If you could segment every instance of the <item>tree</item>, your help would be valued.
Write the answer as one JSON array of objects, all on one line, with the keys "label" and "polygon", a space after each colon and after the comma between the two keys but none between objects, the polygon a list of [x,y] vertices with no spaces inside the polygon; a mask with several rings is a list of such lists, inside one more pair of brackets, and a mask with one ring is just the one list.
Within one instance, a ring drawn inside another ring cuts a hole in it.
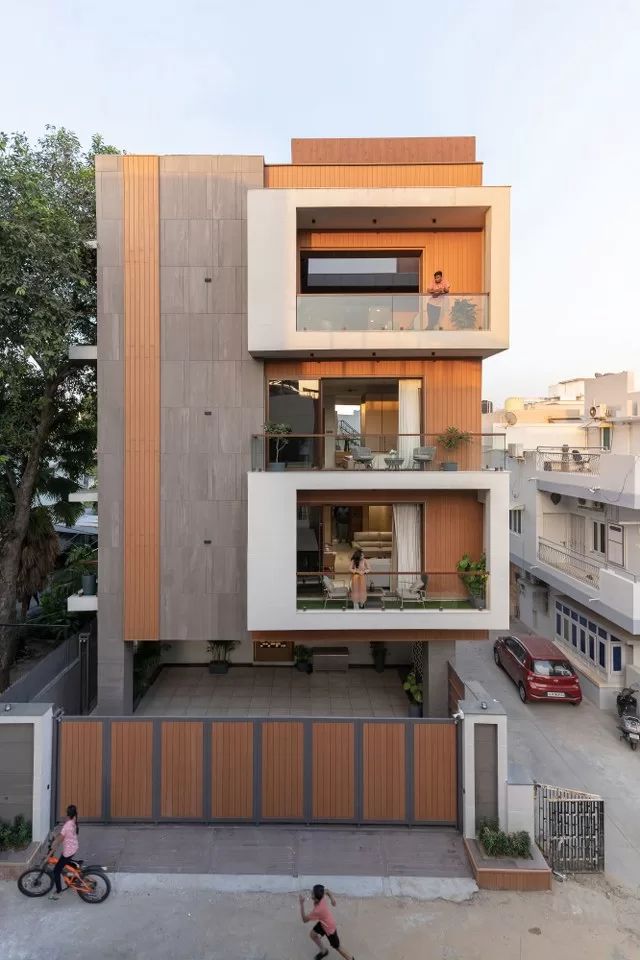
[{"label": "tree", "polygon": [[117,152],[94,136],[89,152],[83,150],[76,136],[66,130],[49,127],[43,137],[32,145],[23,134],[0,134],[0,691],[6,687],[15,653],[15,631],[3,625],[15,622],[21,559],[34,508],[45,507],[52,517],[73,523],[83,508],[66,500],[95,459],[96,427],[96,377],[94,368],[74,365],[68,359],[69,343],[94,343],[96,335],[96,254],[88,243],[95,238],[95,196],[93,159],[96,153]]},{"label": "tree", "polygon": [[26,616],[31,598],[42,591],[55,567],[59,552],[59,542],[50,511],[46,506],[38,506],[31,509],[27,531],[21,550],[20,563],[17,581],[17,600],[21,603],[23,620]]}]

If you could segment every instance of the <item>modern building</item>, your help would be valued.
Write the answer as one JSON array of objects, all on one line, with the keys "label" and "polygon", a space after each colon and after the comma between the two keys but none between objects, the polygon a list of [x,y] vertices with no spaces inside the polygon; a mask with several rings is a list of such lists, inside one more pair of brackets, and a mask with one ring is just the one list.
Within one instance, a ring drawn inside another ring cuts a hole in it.
[{"label": "modern building", "polygon": [[511,612],[531,630],[554,639],[580,671],[585,693],[602,708],[611,708],[620,686],[640,680],[640,395],[633,373],[601,374],[571,383],[572,391],[561,396],[557,385],[550,387],[548,399],[512,402],[485,418],[485,427],[506,430],[511,487],[510,504]]},{"label": "modern building", "polygon": [[[351,665],[371,663],[370,641],[384,642],[390,663],[419,663],[424,679],[426,711],[434,717],[447,715],[447,665],[457,639],[486,638],[488,630],[508,628],[508,477],[504,468],[504,429],[481,434],[482,361],[509,346],[509,187],[484,185],[473,137],[365,140],[293,140],[291,164],[266,164],[261,156],[103,156],[97,158],[99,583],[97,600],[99,640],[98,712],[114,716],[132,712],[134,648],[161,641],[164,664],[207,664],[210,641],[234,641],[232,661],[243,664],[292,664],[295,645],[338,647]],[[369,566],[362,609],[353,609],[349,593],[351,553],[361,546]],[[447,284],[440,296],[427,293],[438,269]],[[461,576],[458,564],[466,555],[476,566]]]}]

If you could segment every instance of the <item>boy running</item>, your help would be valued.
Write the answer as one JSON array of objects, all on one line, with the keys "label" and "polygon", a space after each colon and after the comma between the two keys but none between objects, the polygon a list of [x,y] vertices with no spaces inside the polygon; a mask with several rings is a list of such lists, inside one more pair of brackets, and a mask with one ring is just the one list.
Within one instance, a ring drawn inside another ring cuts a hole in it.
[{"label": "boy running", "polygon": [[322,937],[326,936],[330,945],[346,960],[354,960],[354,957],[341,948],[334,917],[327,903],[326,897],[330,900],[332,906],[335,907],[336,901],[332,893],[321,884],[315,884],[312,892],[313,908],[309,914],[305,914],[304,907],[305,898],[303,894],[299,895],[300,911],[303,923],[317,921],[310,932],[310,937],[320,951],[315,955],[314,960],[321,960],[328,956],[329,950],[324,948]]}]

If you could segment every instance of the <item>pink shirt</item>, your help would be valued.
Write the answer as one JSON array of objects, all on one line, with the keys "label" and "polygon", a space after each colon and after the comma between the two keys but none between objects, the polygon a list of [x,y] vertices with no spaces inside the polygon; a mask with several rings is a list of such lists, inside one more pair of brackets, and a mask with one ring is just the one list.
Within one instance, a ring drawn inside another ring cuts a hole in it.
[{"label": "pink shirt", "polygon": [[63,839],[62,850],[62,855],[66,857],[72,857],[77,853],[79,846],[77,837],[75,820],[72,819],[65,822],[61,830],[61,835]]},{"label": "pink shirt", "polygon": [[319,903],[315,904],[313,909],[309,915],[310,919],[319,921],[327,934],[332,934],[336,932],[336,923],[328,904],[327,899],[323,898]]},{"label": "pink shirt", "polygon": [[433,296],[445,295],[449,293],[450,287],[448,282],[443,277],[439,282],[433,281],[431,285],[428,287],[427,292]]}]

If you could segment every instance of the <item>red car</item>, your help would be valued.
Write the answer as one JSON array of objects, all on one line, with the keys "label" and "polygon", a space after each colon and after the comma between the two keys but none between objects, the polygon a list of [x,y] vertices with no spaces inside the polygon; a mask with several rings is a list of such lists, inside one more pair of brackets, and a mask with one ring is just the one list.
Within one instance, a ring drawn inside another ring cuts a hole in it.
[{"label": "red car", "polygon": [[535,635],[508,635],[497,638],[494,645],[494,658],[497,665],[505,670],[517,685],[522,702],[549,700],[560,700],[577,705],[583,699],[579,680],[573,667],[559,649],[548,639]]}]

